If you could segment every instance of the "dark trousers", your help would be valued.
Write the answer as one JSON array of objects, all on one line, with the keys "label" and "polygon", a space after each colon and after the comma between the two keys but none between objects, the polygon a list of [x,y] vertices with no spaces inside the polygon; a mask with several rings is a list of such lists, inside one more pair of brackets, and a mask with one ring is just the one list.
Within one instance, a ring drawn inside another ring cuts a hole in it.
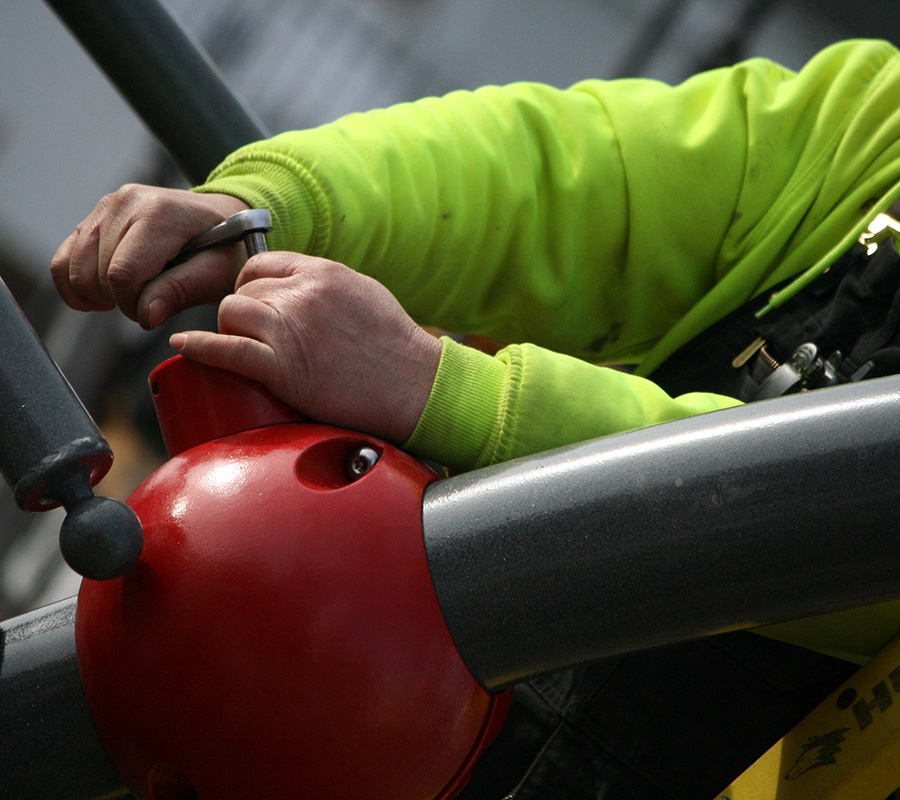
[{"label": "dark trousers", "polygon": [[497,739],[486,751],[458,800],[631,800],[713,800],[719,792],[853,673],[857,666],[743,631],[586,665],[539,678],[516,687],[507,722]]}]

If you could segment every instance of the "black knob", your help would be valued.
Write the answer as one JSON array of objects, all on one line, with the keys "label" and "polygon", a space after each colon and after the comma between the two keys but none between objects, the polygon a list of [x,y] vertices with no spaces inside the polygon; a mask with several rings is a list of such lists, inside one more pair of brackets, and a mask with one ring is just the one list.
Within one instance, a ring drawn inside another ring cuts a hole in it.
[{"label": "black knob", "polygon": [[67,474],[58,476],[52,483],[53,497],[63,504],[67,511],[67,516],[61,526],[59,538],[61,551],[67,564],[82,576],[95,580],[106,580],[122,576],[137,563],[143,547],[143,533],[141,523],[132,509],[123,502],[107,497],[95,497],[90,488],[88,477],[84,472],[71,470]]}]

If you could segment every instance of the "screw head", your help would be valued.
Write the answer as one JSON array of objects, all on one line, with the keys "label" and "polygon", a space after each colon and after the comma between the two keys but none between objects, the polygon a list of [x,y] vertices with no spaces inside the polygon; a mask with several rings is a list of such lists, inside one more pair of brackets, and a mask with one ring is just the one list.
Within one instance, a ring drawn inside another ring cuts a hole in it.
[{"label": "screw head", "polygon": [[354,481],[368,473],[377,463],[380,457],[379,453],[374,448],[367,446],[361,446],[351,451],[347,458],[345,469],[348,479]]}]

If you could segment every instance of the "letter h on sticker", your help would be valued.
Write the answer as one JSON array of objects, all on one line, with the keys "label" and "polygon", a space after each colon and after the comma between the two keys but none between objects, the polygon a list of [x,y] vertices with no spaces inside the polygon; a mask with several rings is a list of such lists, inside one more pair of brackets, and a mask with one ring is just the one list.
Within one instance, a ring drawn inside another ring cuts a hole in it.
[{"label": "letter h on sticker", "polygon": [[[872,714],[876,709],[881,712],[886,711],[894,702],[886,681],[882,680],[872,688],[873,698],[870,702],[862,698],[853,705],[852,709],[861,732],[874,721]],[[900,693],[900,667],[896,667],[888,676],[892,687],[895,692]]]}]

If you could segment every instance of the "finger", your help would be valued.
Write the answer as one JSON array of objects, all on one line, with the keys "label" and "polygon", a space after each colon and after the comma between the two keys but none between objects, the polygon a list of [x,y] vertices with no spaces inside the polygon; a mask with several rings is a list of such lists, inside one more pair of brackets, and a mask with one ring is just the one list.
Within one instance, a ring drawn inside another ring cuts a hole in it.
[{"label": "finger", "polygon": [[153,236],[151,223],[138,221],[113,234],[110,230],[100,238],[115,238],[115,247],[111,249],[108,243],[100,248],[98,260],[98,279],[105,295],[111,298],[124,314],[132,319],[137,319],[137,305],[139,296],[146,284],[165,268],[167,253],[176,248],[177,244],[160,235],[158,231]]},{"label": "finger", "polygon": [[273,374],[276,359],[274,351],[267,344],[248,337],[228,335],[203,331],[192,331],[173,334],[170,338],[170,345],[184,356],[209,366],[230,370],[238,373],[252,380],[265,383],[268,377]]},{"label": "finger", "polygon": [[258,298],[245,295],[234,294],[226,296],[220,305],[218,313],[218,322],[219,332],[223,334],[243,336],[266,342],[272,342],[270,332],[276,329],[280,321],[278,314],[272,306]]},{"label": "finger", "polygon": [[98,278],[98,255],[99,227],[86,220],[77,227],[70,253],[68,281],[71,289],[93,308],[100,306],[109,307],[113,299],[104,293]]},{"label": "finger", "polygon": [[[164,272],[168,264],[179,252],[185,241],[185,235],[171,229],[161,229],[158,223],[150,217],[136,222],[119,234],[120,238],[114,251],[109,257],[108,270],[104,276],[101,270],[101,281],[105,278],[108,293],[123,312],[132,319],[139,319],[138,310],[139,298],[146,286]],[[211,302],[221,296],[208,292],[201,298],[197,297],[199,290],[198,282],[183,278],[198,264],[193,259],[178,266],[190,267],[178,273],[176,278],[163,281],[160,288],[170,288],[165,299],[169,310],[157,323],[189,306],[204,302]],[[154,298],[151,294],[144,303],[148,307]],[[143,322],[149,322],[149,315]]]},{"label": "finger", "polygon": [[235,291],[250,283],[267,278],[283,278],[300,274],[312,268],[315,261],[322,261],[301,254],[277,251],[273,251],[255,255],[244,264],[235,282]]},{"label": "finger", "polygon": [[128,260],[128,247],[141,247],[146,245],[136,233],[134,228],[135,222],[125,211],[120,211],[117,204],[111,198],[108,203],[105,215],[101,218],[97,227],[96,258],[95,257],[96,278],[103,295],[115,300],[113,290],[110,283],[110,273],[115,271],[116,255],[121,262],[124,258]]},{"label": "finger", "polygon": [[89,300],[76,291],[72,284],[70,277],[70,268],[73,250],[79,237],[78,230],[64,240],[57,250],[51,262],[50,269],[52,280],[60,296],[67,305],[76,310],[82,311],[101,310],[107,310],[113,306],[108,303],[100,306],[95,302]]}]

